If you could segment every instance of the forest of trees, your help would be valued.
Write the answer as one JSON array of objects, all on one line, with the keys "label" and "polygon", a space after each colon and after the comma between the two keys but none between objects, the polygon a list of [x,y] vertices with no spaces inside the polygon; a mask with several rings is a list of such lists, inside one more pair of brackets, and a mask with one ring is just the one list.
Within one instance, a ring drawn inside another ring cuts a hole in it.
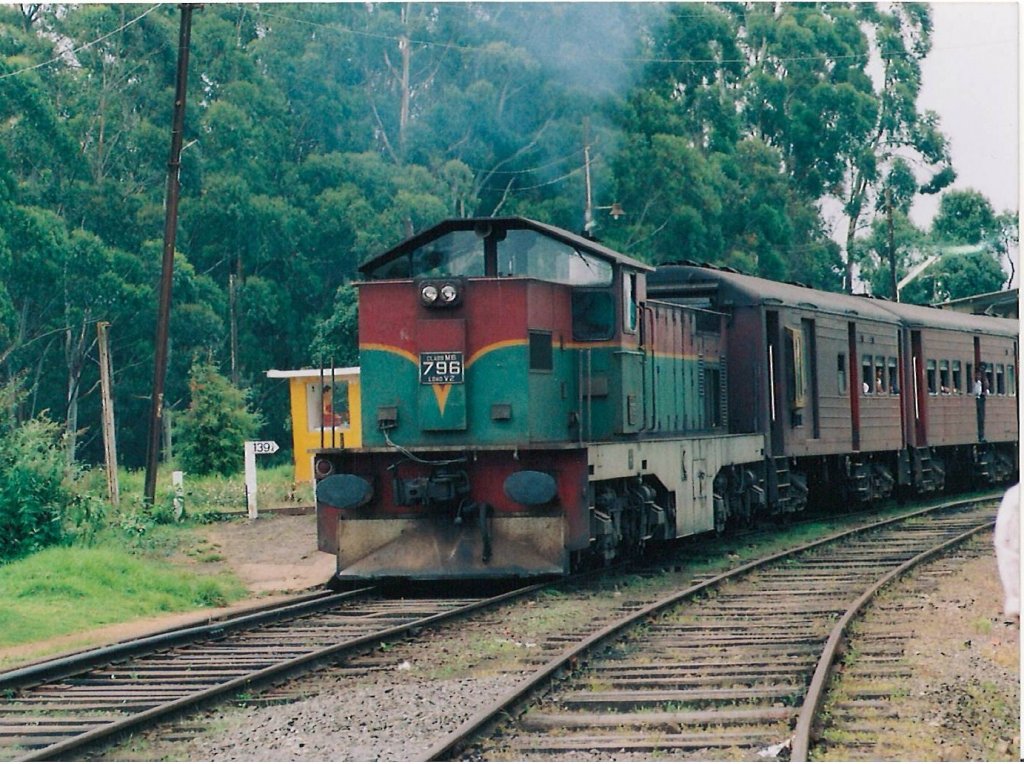
[{"label": "forest of trees", "polygon": [[[287,391],[264,377],[267,369],[356,364],[354,280],[358,263],[420,230],[450,216],[523,215],[578,231],[583,228],[585,155],[590,157],[596,236],[613,248],[652,263],[686,258],[837,291],[854,289],[856,275],[877,295],[888,295],[890,245],[901,275],[928,253],[950,244],[982,244],[972,255],[948,254],[936,273],[907,287],[902,299],[922,302],[1000,289],[1007,281],[998,260],[1017,239],[1016,211],[999,212],[976,190],[947,190],[956,175],[938,116],[918,108],[922,61],[930,49],[931,21],[926,4],[843,4],[721,3],[706,4],[508,4],[476,3],[207,5],[194,14],[171,322],[166,405],[179,413],[188,405],[189,368],[210,362],[252,394],[269,436],[286,443]],[[0,5],[0,385],[19,385],[15,416],[24,420],[44,412],[79,436],[72,458],[102,460],[95,323],[109,321],[121,461],[136,467],[143,461],[149,405],[179,18],[176,5]],[[908,218],[919,194],[944,194],[932,228],[920,231]],[[838,209],[838,231],[821,210]],[[626,212],[615,219],[607,213],[613,201]]]}]

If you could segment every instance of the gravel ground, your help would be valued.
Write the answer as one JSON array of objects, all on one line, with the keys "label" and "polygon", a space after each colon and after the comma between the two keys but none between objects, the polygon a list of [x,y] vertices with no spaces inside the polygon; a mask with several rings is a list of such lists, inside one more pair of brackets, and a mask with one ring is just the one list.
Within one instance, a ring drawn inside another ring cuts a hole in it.
[{"label": "gravel ground", "polygon": [[[502,608],[431,639],[428,653],[422,644],[394,644],[370,656],[289,684],[285,692],[297,700],[269,706],[223,706],[141,735],[101,754],[105,760],[297,761],[419,761],[442,735],[456,728],[481,707],[516,684],[544,655],[544,635],[560,631],[572,622],[584,623],[594,610],[619,604],[630,595],[629,584],[599,599],[550,594],[535,601],[532,607]],[[1020,751],[1019,628],[1015,621],[1006,623],[1000,614],[1001,596],[990,546],[978,558],[963,565],[962,575],[949,576],[929,597],[928,607],[920,611],[911,654],[915,672],[910,733],[880,760],[1017,760]]]}]

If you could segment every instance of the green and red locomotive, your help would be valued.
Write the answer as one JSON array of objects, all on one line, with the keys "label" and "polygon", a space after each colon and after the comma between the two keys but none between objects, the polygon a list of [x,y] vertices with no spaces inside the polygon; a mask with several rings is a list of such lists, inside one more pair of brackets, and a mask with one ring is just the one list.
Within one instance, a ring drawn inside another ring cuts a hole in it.
[{"label": "green and red locomotive", "polygon": [[[686,265],[655,269],[581,236],[520,217],[446,220],[364,264],[359,288],[362,448],[318,450],[315,461],[319,548],[337,555],[339,579],[399,578],[440,579],[554,575],[639,552],[647,544],[712,531],[765,514],[799,511],[816,492],[841,492],[861,502],[889,494],[898,486],[935,490],[931,469],[941,460],[916,419],[926,403],[899,392],[924,369],[920,350],[931,329],[915,312],[915,324],[882,303]],[[1003,392],[1015,395],[1016,322],[963,317],[977,347],[1003,353]],[[1001,427],[996,446],[975,436],[956,439],[957,455],[997,463],[1000,478],[1015,470],[1016,425]],[[892,393],[862,400],[857,338],[873,344],[877,333],[883,374],[893,379]],[[886,406],[894,409],[886,432],[868,431],[863,421]],[[833,333],[840,351],[838,363],[831,358]]]}]

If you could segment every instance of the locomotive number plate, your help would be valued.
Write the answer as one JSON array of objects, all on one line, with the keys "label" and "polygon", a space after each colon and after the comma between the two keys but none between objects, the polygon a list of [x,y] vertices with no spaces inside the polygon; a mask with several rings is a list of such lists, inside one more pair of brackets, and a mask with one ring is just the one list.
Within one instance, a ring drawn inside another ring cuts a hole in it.
[{"label": "locomotive number plate", "polygon": [[464,380],[464,357],[461,351],[451,352],[426,352],[420,353],[420,384],[462,384]]}]

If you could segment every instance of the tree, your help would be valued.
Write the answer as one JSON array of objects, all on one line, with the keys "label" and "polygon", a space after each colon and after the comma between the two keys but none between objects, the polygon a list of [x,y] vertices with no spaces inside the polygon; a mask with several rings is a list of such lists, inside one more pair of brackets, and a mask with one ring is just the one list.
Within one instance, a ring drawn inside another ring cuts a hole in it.
[{"label": "tree", "polygon": [[242,469],[244,460],[244,441],[254,438],[261,424],[261,417],[249,408],[245,392],[232,385],[209,361],[198,361],[192,365],[189,377],[190,404],[188,409],[177,421],[177,450],[182,468],[198,475],[212,474],[235,475]]},{"label": "tree", "polygon": [[932,222],[931,232],[933,239],[954,244],[977,244],[983,242],[994,242],[1002,235],[1003,227],[990,202],[978,191],[971,189],[947,191],[941,198],[938,211]]}]

